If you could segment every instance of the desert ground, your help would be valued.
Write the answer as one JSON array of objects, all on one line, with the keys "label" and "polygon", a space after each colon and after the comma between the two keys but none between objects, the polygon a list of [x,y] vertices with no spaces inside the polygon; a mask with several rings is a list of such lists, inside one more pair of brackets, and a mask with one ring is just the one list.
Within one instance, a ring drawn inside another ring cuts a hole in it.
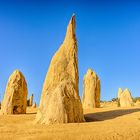
[{"label": "desert ground", "polygon": [[27,114],[21,115],[1,115],[0,118],[0,139],[5,140],[5,139],[16,140],[33,140],[31,139],[38,140],[48,140],[46,139],[52,140],[50,139],[57,140],[139,140],[140,138],[140,106],[136,106],[129,108],[119,108],[116,104],[109,102],[111,103],[103,103],[101,108],[99,108],[92,110],[85,110],[84,112],[86,121],[87,122],[83,123],[61,124],[49,125],[34,124],[34,120],[36,115],[37,109],[38,108],[27,108]]}]

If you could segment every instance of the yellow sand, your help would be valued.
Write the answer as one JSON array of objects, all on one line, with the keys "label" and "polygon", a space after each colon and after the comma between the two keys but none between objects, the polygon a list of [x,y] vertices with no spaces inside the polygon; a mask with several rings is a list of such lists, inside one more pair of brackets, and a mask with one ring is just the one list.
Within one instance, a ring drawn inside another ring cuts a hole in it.
[{"label": "yellow sand", "polygon": [[[139,140],[140,138],[140,107],[123,108],[119,108],[115,106],[107,105],[109,106],[104,106],[104,108],[95,109],[93,110],[89,110],[85,111],[86,117],[86,118],[89,122],[77,124],[69,124],[49,125],[45,125],[33,124],[33,121],[35,117],[37,109],[28,108],[27,110],[27,114],[25,115],[18,115],[0,116],[0,140],[10,139],[11,140],[18,140],[23,139],[28,140],[44,140],[53,139],[60,140],[58,139],[65,140],[86,140],[84,139],[91,140]],[[55,116],[55,111],[54,114]]]}]

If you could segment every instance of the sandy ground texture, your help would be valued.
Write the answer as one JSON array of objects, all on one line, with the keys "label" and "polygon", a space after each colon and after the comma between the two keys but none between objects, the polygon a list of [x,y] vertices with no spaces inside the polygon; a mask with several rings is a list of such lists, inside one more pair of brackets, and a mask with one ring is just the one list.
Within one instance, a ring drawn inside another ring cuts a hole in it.
[{"label": "sandy ground texture", "polygon": [[137,106],[129,108],[119,108],[115,106],[117,105],[112,105],[111,103],[107,103],[109,104],[104,105],[100,108],[92,110],[88,110],[84,111],[87,122],[85,123],[72,124],[68,124],[46,125],[33,124],[33,121],[35,117],[37,109],[33,109],[29,108],[27,110],[27,114],[25,115],[14,115],[0,116],[0,140],[6,140],[4,139],[11,140],[140,140],[140,107]]}]

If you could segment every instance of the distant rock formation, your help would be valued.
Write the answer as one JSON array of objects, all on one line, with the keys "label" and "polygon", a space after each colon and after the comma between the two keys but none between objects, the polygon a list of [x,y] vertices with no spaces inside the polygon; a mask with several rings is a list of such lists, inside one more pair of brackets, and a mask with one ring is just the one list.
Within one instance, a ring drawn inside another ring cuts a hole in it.
[{"label": "distant rock formation", "polygon": [[25,79],[23,75],[19,70],[15,70],[10,77],[7,84],[5,92],[4,98],[2,102],[1,111],[2,114],[25,114],[26,112],[27,100],[27,96],[28,92],[27,89],[27,85]]},{"label": "distant rock formation", "polygon": [[135,104],[136,106],[140,106],[140,101],[138,99]]},{"label": "distant rock formation", "polygon": [[33,104],[33,94],[32,94],[27,101],[27,106],[32,106]]},{"label": "distant rock formation", "polygon": [[83,107],[84,109],[88,109],[99,108],[100,106],[100,80],[96,74],[92,69],[88,69],[88,70],[85,76],[84,75],[83,86],[83,96],[82,101]]},{"label": "distant rock formation", "polygon": [[32,106],[32,108],[36,108],[36,101]]},{"label": "distant rock formation", "polygon": [[76,123],[83,122],[84,120],[82,106],[79,95],[78,85],[79,79],[78,74],[78,70],[77,49],[77,43],[75,33],[75,16],[72,16],[72,17],[67,28],[67,31],[65,39],[63,43],[59,49],[53,57],[49,68],[46,77],[43,88],[42,93],[39,109],[37,113],[36,120],[34,120],[38,123],[44,124],[65,123]]},{"label": "distant rock formation", "polygon": [[120,98],[123,92],[122,88],[119,88],[118,93],[118,100]]},{"label": "distant rock formation", "polygon": [[127,89],[124,90],[124,91],[120,88],[119,87],[118,94],[118,106],[123,107],[130,107],[134,105],[133,99],[131,95],[131,92]]}]

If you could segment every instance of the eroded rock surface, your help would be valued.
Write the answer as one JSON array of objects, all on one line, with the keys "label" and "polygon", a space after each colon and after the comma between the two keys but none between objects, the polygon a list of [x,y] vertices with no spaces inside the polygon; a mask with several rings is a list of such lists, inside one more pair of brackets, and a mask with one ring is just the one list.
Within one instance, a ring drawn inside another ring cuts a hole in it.
[{"label": "eroded rock surface", "polygon": [[24,114],[26,113],[27,99],[28,90],[27,89],[27,85],[25,79],[23,75],[19,70],[15,70],[11,76],[10,77],[7,84],[5,92],[3,102],[2,100],[1,113],[4,114]]},{"label": "eroded rock surface", "polygon": [[83,96],[82,100],[83,108],[86,109],[91,109],[100,107],[100,80],[97,75],[92,69],[88,69],[88,70],[84,77],[83,84]]},{"label": "eroded rock surface", "polygon": [[35,122],[43,124],[64,123],[68,123],[83,122],[84,120],[82,106],[79,95],[78,85],[79,79],[78,74],[78,70],[77,49],[77,42],[75,32],[75,16],[72,16],[72,17],[69,23],[64,41],[60,48],[58,50],[53,57],[50,64],[43,87],[39,110],[38,110]]},{"label": "eroded rock surface", "polygon": [[131,92],[130,93],[129,89],[125,89],[124,91],[121,89],[119,89],[118,94],[118,102],[120,103],[118,103],[120,107],[129,107],[134,106],[133,97],[132,99]]}]

